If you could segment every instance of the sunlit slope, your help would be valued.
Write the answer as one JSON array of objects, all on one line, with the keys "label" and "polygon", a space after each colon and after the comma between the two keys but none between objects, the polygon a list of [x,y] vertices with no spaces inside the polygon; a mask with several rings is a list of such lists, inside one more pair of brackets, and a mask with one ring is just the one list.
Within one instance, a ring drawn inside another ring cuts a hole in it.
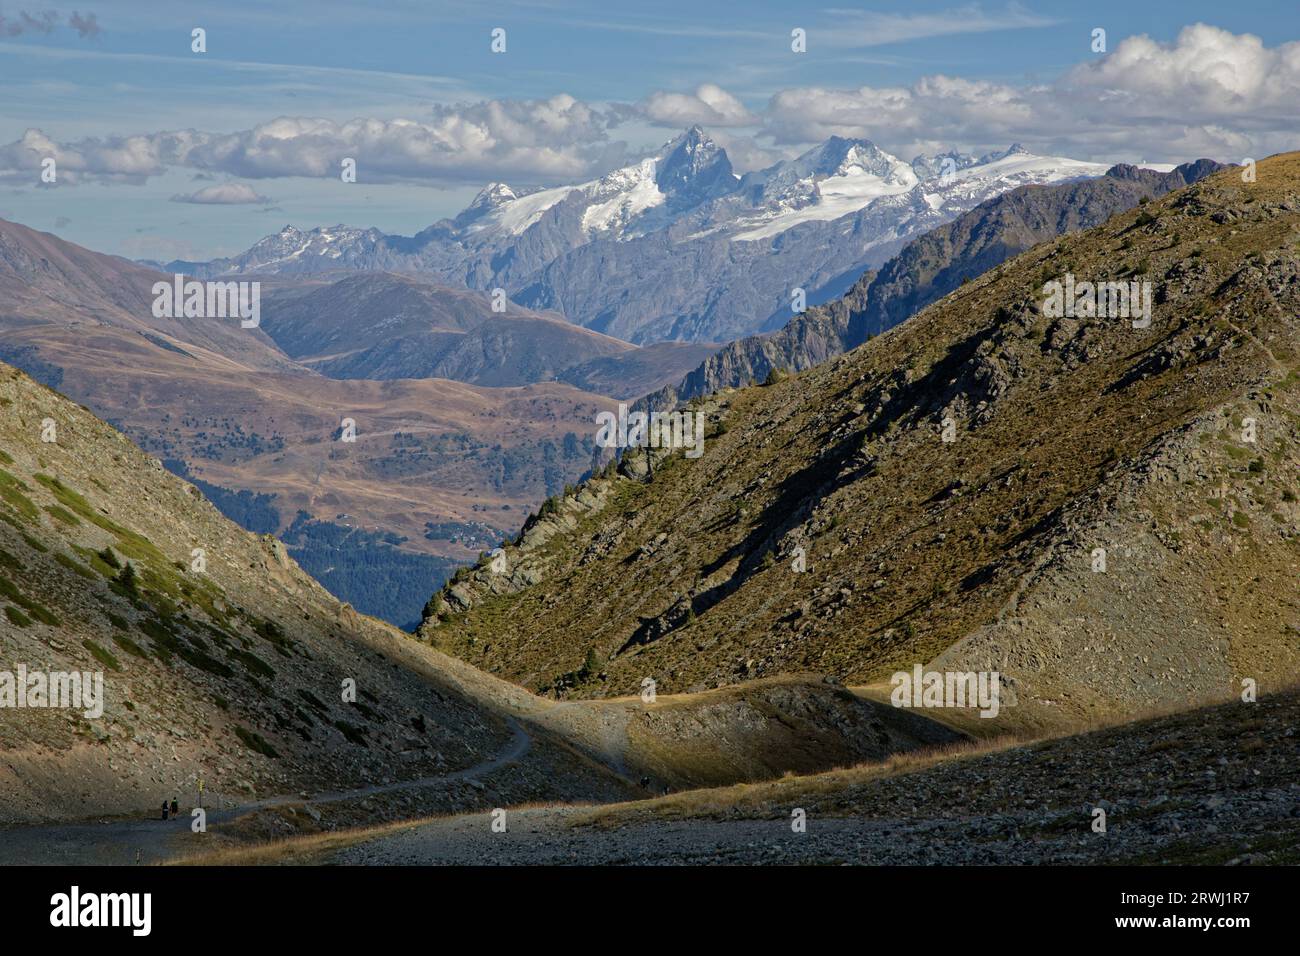
[{"label": "sunlit slope", "polygon": [[[421,635],[479,665],[542,690],[579,697],[633,692],[647,675],[674,692],[791,671],[826,671],[847,682],[872,683],[919,662],[1000,670],[1016,690],[1026,719],[1052,722],[1210,699],[1239,691],[1243,678],[1274,688],[1300,672],[1296,572],[1300,559],[1299,450],[1300,156],[1289,153],[1261,162],[1253,184],[1232,169],[1009,260],[849,355],[774,384],[719,394],[703,405],[712,423],[703,458],[662,460],[648,481],[641,451],[630,456],[624,474],[594,480],[533,524],[507,552],[504,574],[483,567],[434,596]],[[1148,283],[1155,315],[1145,329],[1128,318],[1054,318],[1044,314],[1044,285],[1069,273],[1078,281]],[[801,548],[807,571],[793,570]]]}]

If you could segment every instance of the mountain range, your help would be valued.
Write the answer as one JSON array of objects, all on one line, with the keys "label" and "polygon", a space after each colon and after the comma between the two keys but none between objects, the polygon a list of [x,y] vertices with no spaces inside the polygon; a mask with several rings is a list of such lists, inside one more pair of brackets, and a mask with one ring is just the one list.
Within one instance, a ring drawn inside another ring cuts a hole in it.
[{"label": "mountain range", "polygon": [[[501,410],[554,420],[555,400],[498,390],[564,382],[589,394],[661,407],[782,368],[801,369],[863,342],[869,327],[891,324],[1018,249],[1191,181],[1213,166],[1201,163],[1167,173],[1117,166],[1104,176],[1006,192],[911,242],[876,274],[863,275],[843,299],[798,316],[779,332],[718,346],[668,341],[639,347],[510,302],[499,314],[484,295],[412,274],[334,269],[319,275],[264,274],[263,324],[250,332],[225,323],[153,318],[148,289],[163,276],[148,267],[97,254],[15,225],[0,224],[0,280],[9,304],[0,356],[85,401],[208,492],[226,513],[251,529],[282,534],[306,568],[363,609],[411,625],[431,584],[450,574],[454,564],[496,544],[530,509],[599,462],[590,440],[591,420],[603,400],[563,399],[562,428],[511,428]],[[905,183],[944,170],[1005,166],[1012,153],[980,161],[956,155],[902,165],[839,139],[795,162],[737,179],[718,147],[690,133],[659,169],[669,198],[609,225],[622,249],[653,224],[649,217],[739,201],[727,177],[771,198],[808,193],[798,215],[810,216],[832,191],[814,181],[839,155],[883,182]],[[532,233],[517,196],[502,187],[481,198],[458,228]],[[343,417],[367,416],[361,454],[326,440]],[[621,195],[613,179],[565,202]],[[488,388],[470,396],[453,382]],[[334,424],[320,409],[336,407]],[[171,408],[182,395],[187,412]]]},{"label": "mountain range", "polygon": [[799,314],[778,332],[745,337],[727,344],[676,383],[645,396],[636,407],[670,409],[680,402],[724,388],[764,380],[772,370],[804,370],[860,345],[1015,254],[1066,233],[1098,225],[1113,215],[1195,182],[1223,167],[1216,161],[1201,159],[1164,172],[1121,164],[1108,169],[1104,176],[1049,186],[1022,186],[983,202],[970,211],[912,240],[878,270],[864,273],[842,298]]},{"label": "mountain range", "polygon": [[[647,674],[671,692],[697,692],[780,673],[821,671],[847,683],[881,687],[895,671],[997,672],[1016,703],[1004,719],[1024,728],[1075,726],[1232,697],[1251,684],[1279,691],[1300,679],[1300,606],[1293,588],[1300,518],[1295,478],[1300,461],[1299,298],[1300,157],[1291,153],[1261,162],[1257,184],[1228,168],[1007,259],[865,344],[799,373],[770,376],[765,384],[722,390],[687,403],[709,421],[703,457],[637,449],[532,519],[504,552],[501,572],[485,565],[455,577],[428,605],[419,634],[436,646],[539,692],[576,698],[633,693]],[[1068,275],[1079,281],[1148,284],[1154,309],[1148,323],[1122,316],[1058,315],[1045,305],[1049,284]]]},{"label": "mountain range", "polygon": [[810,305],[837,298],[867,269],[883,263],[910,238],[1014,187],[1101,176],[1106,165],[1031,154],[1018,145],[977,157],[954,151],[904,162],[866,140],[834,137],[795,158],[743,175],[735,174],[727,154],[700,127],[692,127],[640,162],[577,185],[527,191],[490,183],[463,212],[407,237],[339,225],[303,231],[290,225],[237,256],[204,262],[174,261],[165,270],[207,277],[240,274],[314,275],[343,269],[410,273],[443,283],[480,290],[503,289],[517,306],[557,312],[573,323],[638,345],[664,341],[721,342],[780,327],[791,317],[796,288]]}]

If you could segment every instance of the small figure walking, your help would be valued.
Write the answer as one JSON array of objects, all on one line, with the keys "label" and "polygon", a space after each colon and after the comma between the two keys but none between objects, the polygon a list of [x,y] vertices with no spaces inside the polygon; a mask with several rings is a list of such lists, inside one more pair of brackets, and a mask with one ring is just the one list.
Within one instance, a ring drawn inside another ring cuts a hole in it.
[{"label": "small figure walking", "polygon": [[168,816],[169,810],[168,803],[165,798],[161,805],[161,819],[165,821],[168,820]]},{"label": "small figure walking", "polygon": [[173,798],[170,805],[170,812],[173,819],[179,818],[179,808],[177,799]]}]

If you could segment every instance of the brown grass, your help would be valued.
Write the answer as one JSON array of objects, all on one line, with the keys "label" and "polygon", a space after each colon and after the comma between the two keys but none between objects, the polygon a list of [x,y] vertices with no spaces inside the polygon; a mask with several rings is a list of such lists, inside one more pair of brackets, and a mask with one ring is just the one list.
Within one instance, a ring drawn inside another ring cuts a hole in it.
[{"label": "brown grass", "polygon": [[[573,819],[571,825],[613,827],[649,820],[697,818],[733,818],[739,815],[763,816],[789,806],[793,798],[805,799],[831,795],[877,780],[928,770],[942,764],[980,757],[989,754],[1153,721],[1227,703],[1237,699],[1231,694],[1193,704],[1158,706],[1127,714],[1111,714],[1049,730],[1007,729],[1003,733],[895,754],[885,760],[804,776],[788,775],[777,780],[687,791],[649,800],[626,802],[598,807]],[[978,717],[963,721],[944,720],[952,727],[963,730]],[[1147,749],[1154,751],[1175,745],[1171,742],[1157,742]],[[1252,719],[1243,726],[1259,729],[1264,722]],[[1242,745],[1248,753],[1254,748],[1248,739]]]},{"label": "brown grass", "polygon": [[205,851],[182,857],[164,865],[194,866],[307,865],[326,853],[408,828],[416,827],[429,820],[412,820],[391,823],[373,827],[361,827],[331,832],[291,837],[245,846],[231,846]]},{"label": "brown grass", "polygon": [[[333,831],[293,836],[242,845],[232,845],[190,854],[164,864],[172,866],[248,866],[271,865],[318,865],[322,856],[337,850],[450,819],[465,814],[437,814],[381,824],[355,827]],[[554,802],[533,801],[506,806],[507,811],[516,812],[533,809],[551,809],[557,806]]]}]

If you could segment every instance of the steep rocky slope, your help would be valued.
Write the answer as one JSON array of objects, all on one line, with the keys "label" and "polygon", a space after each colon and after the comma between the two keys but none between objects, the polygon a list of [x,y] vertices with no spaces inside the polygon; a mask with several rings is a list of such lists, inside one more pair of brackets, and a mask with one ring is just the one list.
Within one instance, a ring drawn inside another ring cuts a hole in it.
[{"label": "steep rocky slope", "polygon": [[1113,215],[1197,182],[1224,166],[1202,158],[1164,173],[1123,164],[1112,167],[1104,176],[1078,182],[1046,186],[1027,186],[1008,192],[911,242],[873,276],[860,310],[854,310],[848,339],[853,346],[899,323],[932,302],[1011,257],[1049,239],[1099,225]]},{"label": "steep rocky slope", "polygon": [[[1235,694],[1247,678],[1268,689],[1300,674],[1300,608],[1293,594],[1300,532],[1295,476],[1300,460],[1300,357],[1295,346],[1300,305],[1300,155],[1286,154],[1261,163],[1255,184],[1229,169],[1091,229],[1033,247],[845,356],[769,386],[719,393],[701,405],[713,424],[701,459],[626,457],[618,475],[599,477],[530,523],[506,555],[506,573],[480,567],[430,600],[421,636],[527,686],[580,697],[633,691],[646,675],[673,692],[795,670],[825,670],[847,682],[871,682],[919,662],[998,669],[1015,693],[1025,723],[1069,722]],[[1081,281],[1150,282],[1155,314],[1147,328],[1124,318],[1057,318],[1045,313],[1046,284],[1069,273]]]},{"label": "steep rocky slope", "polygon": [[[244,532],[222,517],[198,492],[89,413],[8,366],[0,367],[0,667],[7,672],[102,672],[103,716],[87,719],[82,709],[0,707],[0,822],[144,811],[175,795],[192,801],[202,779],[212,806],[303,789],[359,787],[455,772],[480,764],[505,749],[511,738],[505,685],[464,677],[469,668],[441,666],[438,655],[416,654],[396,630],[341,604],[295,565],[280,542]],[[618,792],[618,782],[545,743],[504,784],[520,794],[590,789],[593,794]],[[345,700],[345,681],[355,681],[353,700]]]}]

